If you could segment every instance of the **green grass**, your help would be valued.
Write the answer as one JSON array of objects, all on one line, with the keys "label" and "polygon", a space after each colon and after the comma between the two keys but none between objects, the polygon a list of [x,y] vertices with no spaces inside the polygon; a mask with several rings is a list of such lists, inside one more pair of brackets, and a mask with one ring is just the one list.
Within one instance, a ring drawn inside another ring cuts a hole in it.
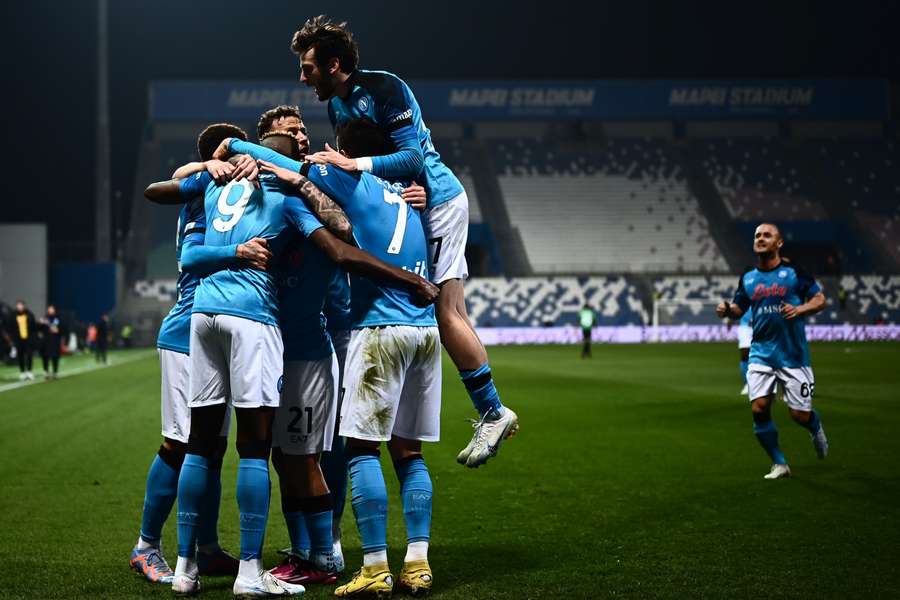
[{"label": "green grass", "polygon": [[[889,597],[900,587],[900,344],[814,344],[817,403],[831,441],[831,454],[825,462],[816,460],[807,432],[790,422],[783,405],[773,411],[795,477],[772,482],[761,479],[770,465],[752,434],[749,409],[738,393],[737,349],[730,345],[597,346],[592,361],[579,361],[577,347],[492,347],[491,359],[503,399],[519,413],[522,429],[485,468],[465,470],[453,458],[469,436],[470,405],[450,363],[445,361],[443,441],[425,450],[435,489],[431,558],[437,598],[806,598]],[[159,379],[156,358],[151,355],[113,367],[0,393],[0,597],[72,598],[171,597],[170,590],[149,585],[128,570],[127,559],[138,532],[146,470],[159,443]],[[234,488],[236,456],[232,448],[226,456],[220,529],[223,546],[237,550],[238,532]],[[395,479],[388,466],[386,473],[392,501],[389,522],[390,561],[396,574],[401,565],[405,541]],[[266,565],[273,565],[287,541],[275,485],[266,548]],[[359,543],[349,505],[344,521],[346,558],[351,571],[361,562]],[[230,598],[229,579],[204,579],[204,598]],[[173,563],[176,545],[173,516],[163,542]],[[309,589],[308,598],[330,598],[331,587]]]}]

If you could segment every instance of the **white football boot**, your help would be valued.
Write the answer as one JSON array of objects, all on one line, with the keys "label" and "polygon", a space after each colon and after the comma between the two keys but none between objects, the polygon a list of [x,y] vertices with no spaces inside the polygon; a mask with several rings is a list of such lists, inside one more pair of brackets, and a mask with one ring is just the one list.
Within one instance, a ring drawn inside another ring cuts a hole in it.
[{"label": "white football boot", "polygon": [[779,478],[790,477],[791,473],[789,466],[786,464],[773,464],[769,473],[764,475],[764,479],[771,480],[777,479]]},{"label": "white football boot", "polygon": [[201,588],[200,583],[199,576],[196,575],[192,577],[186,573],[176,573],[172,580],[172,589],[175,594],[179,596],[193,596],[198,594]]},{"label": "white football boot", "polygon": [[259,598],[297,596],[302,595],[305,591],[304,586],[297,584],[291,584],[280,580],[275,577],[268,571],[263,571],[257,579],[253,580],[239,575],[235,580],[233,588],[233,593],[236,598],[247,599]]},{"label": "white football boot", "polygon": [[827,438],[823,428],[820,423],[818,430],[815,434],[811,434],[811,437],[814,448],[819,459],[823,459],[827,456],[829,447]]},{"label": "white football boot", "polygon": [[501,407],[499,414],[493,410],[485,414],[480,421],[474,422],[474,429],[473,438],[457,457],[458,462],[472,468],[476,468],[498,453],[500,442],[516,434],[519,428],[517,414],[507,407]]}]

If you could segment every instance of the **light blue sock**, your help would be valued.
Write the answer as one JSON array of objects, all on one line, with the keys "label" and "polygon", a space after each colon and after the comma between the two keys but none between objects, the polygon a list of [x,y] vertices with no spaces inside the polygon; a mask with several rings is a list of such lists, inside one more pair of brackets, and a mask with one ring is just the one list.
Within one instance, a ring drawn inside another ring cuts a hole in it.
[{"label": "light blue sock", "polygon": [[158,545],[161,538],[163,526],[169,515],[177,496],[178,487],[179,471],[168,464],[157,454],[151,464],[147,477],[140,535],[145,542]]},{"label": "light blue sock", "polygon": [[460,370],[459,373],[473,404],[481,417],[491,410],[498,410],[502,407],[497,390],[492,379],[491,370],[487,362],[475,370]]},{"label": "light blue sock", "polygon": [[386,536],[387,510],[388,499],[386,487],[378,456],[364,455],[355,457],[348,462],[351,482],[351,502],[360,535],[364,553],[381,551],[387,549]]},{"label": "light blue sock", "polygon": [[263,543],[269,509],[270,491],[270,483],[268,465],[268,461],[263,459],[240,458],[238,468],[236,492],[240,516],[240,560],[261,559]]},{"label": "light blue sock", "polygon": [[749,365],[748,361],[741,360],[743,361],[740,361],[740,368],[742,375],[743,382],[746,384],[747,382],[747,374]]},{"label": "light blue sock", "polygon": [[178,481],[178,505],[177,520],[178,542],[178,556],[192,558],[195,554],[198,529],[203,499],[206,489],[208,473],[208,458],[199,455],[187,454],[183,463]]},{"label": "light blue sock", "polygon": [[778,444],[778,432],[773,420],[770,420],[764,423],[754,423],[754,431],[759,442],[766,451],[774,464],[787,464],[786,460]]},{"label": "light blue sock", "polygon": [[809,420],[805,424],[801,424],[812,434],[815,435],[818,431],[821,425],[821,421],[818,412],[812,409]]},{"label": "light blue sock", "polygon": [[215,469],[209,468],[207,476],[207,487],[202,501],[200,518],[197,536],[197,542],[199,546],[204,546],[218,543],[218,536],[217,529],[219,514],[221,495],[221,469]]},{"label": "light blue sock", "polygon": [[343,438],[338,436],[332,445],[331,451],[322,453],[320,464],[327,485],[332,495],[333,507],[333,517],[335,522],[339,523],[344,512],[347,484],[347,464],[344,452]]},{"label": "light blue sock", "polygon": [[303,514],[309,536],[312,553],[320,555],[333,553],[333,545],[332,524],[333,514],[332,509],[318,512],[305,511]]},{"label": "light blue sock", "polygon": [[433,488],[428,469],[423,458],[419,456],[415,458],[394,463],[399,482],[408,542],[429,541],[432,512],[432,506]]},{"label": "light blue sock", "polygon": [[301,510],[285,510],[284,496],[282,500],[283,513],[291,544],[291,552],[296,555],[306,555],[310,552],[311,546],[310,538],[306,526],[304,514]]}]

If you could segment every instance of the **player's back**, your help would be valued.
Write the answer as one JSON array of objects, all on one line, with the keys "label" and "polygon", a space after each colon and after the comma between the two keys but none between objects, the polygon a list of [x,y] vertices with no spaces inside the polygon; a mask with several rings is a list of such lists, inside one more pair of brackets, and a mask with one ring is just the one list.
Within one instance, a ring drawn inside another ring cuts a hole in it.
[{"label": "player's back", "polygon": [[[254,238],[265,238],[273,244],[285,228],[282,204],[284,197],[276,183],[261,180],[261,189],[246,180],[232,181],[222,187],[213,182],[207,186],[204,199],[206,222],[205,244],[211,246],[230,246],[247,242]],[[234,267],[218,271],[202,279],[195,297],[194,312],[233,315],[278,326],[277,286],[273,274],[255,269]]]},{"label": "player's back", "polygon": [[402,127],[409,126],[414,127],[425,163],[421,172],[407,174],[408,178],[415,179],[423,184],[427,193],[429,208],[451,200],[463,192],[462,185],[449,168],[444,164],[431,139],[430,131],[424,123],[420,108],[410,87],[401,79],[390,72],[357,69],[350,77],[351,93],[347,98],[333,97],[328,101],[329,116],[334,127],[355,119],[365,117],[371,119],[388,134]]},{"label": "player's back", "polygon": [[204,199],[199,197],[184,204],[179,214],[176,236],[176,259],[179,273],[176,285],[177,293],[176,302],[161,324],[156,347],[183,353],[189,353],[190,317],[194,301],[195,292],[200,282],[200,277],[181,269],[181,255],[184,241],[187,236],[195,233],[203,236],[205,229]]}]

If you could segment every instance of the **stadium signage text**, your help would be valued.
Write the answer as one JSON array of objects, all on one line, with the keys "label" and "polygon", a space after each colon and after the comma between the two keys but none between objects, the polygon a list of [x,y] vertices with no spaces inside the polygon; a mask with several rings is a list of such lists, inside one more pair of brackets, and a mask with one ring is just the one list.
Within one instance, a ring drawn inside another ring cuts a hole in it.
[{"label": "stadium signage text", "polygon": [[812,105],[815,91],[813,87],[794,87],[790,86],[774,87],[720,87],[673,87],[670,94],[669,101],[670,106],[711,106],[718,107],[731,106],[740,107],[744,106],[753,107],[802,107]]}]

